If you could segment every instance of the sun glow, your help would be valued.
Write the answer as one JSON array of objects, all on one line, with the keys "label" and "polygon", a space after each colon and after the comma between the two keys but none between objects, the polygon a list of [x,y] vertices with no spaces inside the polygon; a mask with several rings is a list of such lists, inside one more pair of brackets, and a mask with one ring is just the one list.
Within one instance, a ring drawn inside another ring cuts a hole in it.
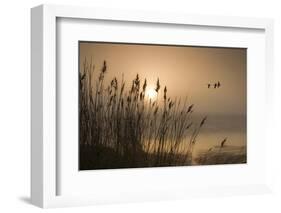
[{"label": "sun glow", "polygon": [[156,93],[155,89],[151,88],[147,90],[146,94],[148,98],[149,99],[153,100],[156,99],[157,95],[157,91]]}]

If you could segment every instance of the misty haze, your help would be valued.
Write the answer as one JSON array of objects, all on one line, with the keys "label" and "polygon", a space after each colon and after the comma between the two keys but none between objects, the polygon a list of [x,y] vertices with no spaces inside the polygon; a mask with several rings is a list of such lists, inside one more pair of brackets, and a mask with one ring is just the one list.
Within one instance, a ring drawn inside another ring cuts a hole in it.
[{"label": "misty haze", "polygon": [[224,48],[162,45],[85,42],[79,41],[79,170],[153,167],[228,164],[246,163],[246,84],[247,50],[243,48]]}]

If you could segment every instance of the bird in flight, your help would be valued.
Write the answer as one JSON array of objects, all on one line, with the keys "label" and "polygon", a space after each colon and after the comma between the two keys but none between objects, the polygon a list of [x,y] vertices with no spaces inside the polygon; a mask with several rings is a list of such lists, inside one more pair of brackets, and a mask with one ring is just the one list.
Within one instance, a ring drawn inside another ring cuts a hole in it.
[{"label": "bird in flight", "polygon": [[220,81],[218,81],[217,86],[219,88],[221,86]]},{"label": "bird in flight", "polygon": [[213,86],[214,89],[222,87],[221,86],[221,84],[219,80],[217,83],[212,84],[210,83],[207,84],[207,88],[210,89],[213,84]]},{"label": "bird in flight", "polygon": [[218,88],[217,87],[217,83],[214,84],[214,89]]}]

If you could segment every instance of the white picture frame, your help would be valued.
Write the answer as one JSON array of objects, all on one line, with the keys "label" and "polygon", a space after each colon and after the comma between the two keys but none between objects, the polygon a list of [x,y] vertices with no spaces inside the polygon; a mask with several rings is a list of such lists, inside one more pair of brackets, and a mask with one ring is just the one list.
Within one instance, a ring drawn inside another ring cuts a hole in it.
[{"label": "white picture frame", "polygon": [[[262,178],[258,178],[251,184],[242,181],[231,184],[227,183],[200,187],[200,183],[193,183],[194,187],[186,186],[179,187],[175,185],[166,186],[161,183],[150,191],[141,191],[140,187],[147,190],[142,184],[134,189],[129,183],[126,189],[104,190],[100,189],[95,195],[83,194],[83,190],[79,195],[67,194],[58,194],[58,186],[63,179],[58,178],[61,168],[58,164],[59,155],[57,143],[57,90],[59,82],[57,78],[57,50],[58,22],[59,18],[68,19],[112,21],[135,23],[151,24],[173,28],[173,26],[198,26],[203,28],[222,29],[229,31],[237,30],[256,30],[263,33],[264,48],[263,65],[259,76],[266,76],[266,78],[258,77],[258,81],[263,81],[265,86],[259,90],[264,95],[262,107],[266,106],[268,112],[261,120],[266,123],[266,130],[270,130],[272,124],[271,120],[273,116],[271,112],[272,107],[273,49],[273,21],[269,19],[246,18],[236,17],[222,17],[198,15],[157,13],[142,11],[128,11],[67,6],[42,5],[31,9],[31,51],[32,61],[31,65],[32,81],[32,92],[31,145],[31,199],[32,203],[43,208],[69,206],[98,204],[102,203],[135,202],[149,200],[182,199],[182,198],[206,196],[262,193],[271,191],[271,167],[268,158],[268,152],[261,152],[264,165],[256,170],[257,174],[262,174]],[[145,170],[132,170],[121,173],[115,172],[114,176],[130,177],[134,172],[149,178],[153,175],[165,175],[168,170],[183,175],[188,168],[184,167],[176,170],[172,168],[150,169],[149,175]],[[261,145],[270,151],[270,134],[265,130],[260,136],[265,139]],[[252,110],[251,117],[255,116],[254,104],[250,104],[248,111]],[[210,174],[211,170],[206,169],[202,174],[206,175]],[[68,187],[72,184],[74,190],[77,183],[69,182]],[[254,103],[258,97],[254,97],[250,100]],[[231,168],[231,172],[235,172],[237,168]],[[105,174],[101,174],[99,180],[103,178]],[[110,175],[110,169],[105,175]],[[253,128],[253,132],[260,130]],[[252,94],[251,89],[247,96]],[[175,178],[175,176],[168,177]]]}]

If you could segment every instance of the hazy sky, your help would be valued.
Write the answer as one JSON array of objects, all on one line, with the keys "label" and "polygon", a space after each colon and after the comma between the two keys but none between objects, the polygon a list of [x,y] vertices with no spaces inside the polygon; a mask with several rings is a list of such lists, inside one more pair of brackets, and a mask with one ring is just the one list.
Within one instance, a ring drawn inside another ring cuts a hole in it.
[{"label": "hazy sky", "polygon": [[[138,72],[141,79],[147,78],[148,82],[148,87],[154,88],[157,78],[159,77],[162,90],[166,84],[168,91],[168,96],[173,97],[188,97],[188,100],[195,105],[195,112],[200,114],[203,113],[210,115],[246,115],[246,49],[238,48],[210,48],[179,46],[139,45],[129,44],[99,43],[94,43],[80,42],[80,70],[86,57],[88,61],[92,60],[96,67],[96,71],[101,69],[104,60],[107,61],[108,68],[107,79],[112,79],[115,75],[119,80],[124,72],[124,78],[127,84],[130,84]],[[208,83],[215,83],[220,80],[221,86],[219,89],[207,88]]]}]

